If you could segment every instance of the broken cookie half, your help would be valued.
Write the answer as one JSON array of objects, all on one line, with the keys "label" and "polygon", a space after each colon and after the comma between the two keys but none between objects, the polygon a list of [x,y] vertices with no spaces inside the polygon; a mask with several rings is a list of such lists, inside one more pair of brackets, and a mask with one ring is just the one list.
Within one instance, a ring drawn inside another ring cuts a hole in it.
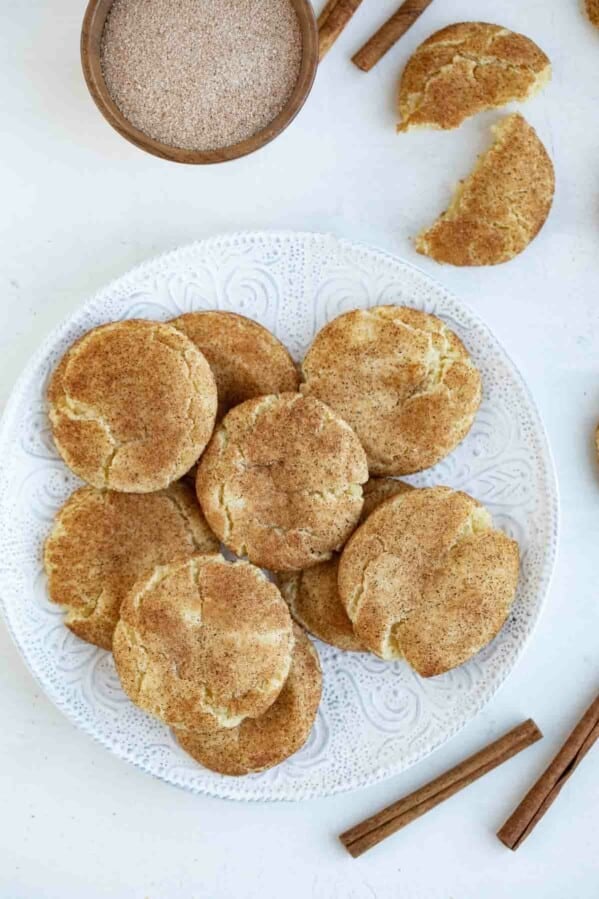
[{"label": "broken cookie half", "polygon": [[548,216],[554,196],[555,180],[553,164],[534,128],[518,113],[505,118],[494,127],[495,142],[479,159],[472,173],[459,184],[451,204],[435,223],[416,238],[416,251],[439,262],[460,266],[474,266],[493,265],[509,261],[523,251],[540,231]]},{"label": "broken cookie half", "polygon": [[454,24],[435,33],[418,48],[410,59],[401,78],[399,94],[399,111],[402,117],[397,131],[405,132],[413,128],[424,127],[446,130],[456,128],[466,119],[484,110],[501,107],[510,102],[526,100],[543,87],[551,78],[551,63],[543,51],[531,40],[523,35],[493,24],[475,22]]},{"label": "broken cookie half", "polygon": [[588,16],[592,24],[599,28],[599,0],[586,0],[586,8]]}]

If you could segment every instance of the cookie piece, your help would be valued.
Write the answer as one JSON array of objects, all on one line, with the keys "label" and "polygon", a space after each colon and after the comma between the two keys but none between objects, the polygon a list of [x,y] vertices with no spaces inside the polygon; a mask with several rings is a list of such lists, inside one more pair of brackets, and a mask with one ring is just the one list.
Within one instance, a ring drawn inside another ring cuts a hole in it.
[{"label": "cookie piece", "polygon": [[178,741],[182,748],[200,764],[216,772],[231,776],[240,776],[266,770],[279,764],[299,750],[307,740],[314,724],[322,693],[322,676],[317,652],[303,632],[296,625],[294,653],[289,675],[279,696],[272,706],[260,717],[243,721],[238,727],[213,733],[175,732]]},{"label": "cookie piece", "polygon": [[159,567],[135,585],[123,603],[113,642],[115,664],[124,690],[136,704],[175,728],[204,731],[236,727],[246,718],[262,715],[278,696],[288,676],[293,652],[292,624],[289,611],[276,586],[257,568],[245,562],[228,562],[220,555],[196,555],[191,558]]},{"label": "cookie piece", "polygon": [[64,461],[75,473],[94,487],[136,493],[152,492],[164,488],[184,475],[197,460],[212,434],[217,408],[216,383],[206,359],[184,334],[166,324],[140,320],[114,322],[94,329],[70,347],[55,371],[48,390],[49,412],[55,444]]},{"label": "cookie piece", "polygon": [[58,512],[44,548],[44,560],[50,600],[65,607],[65,626],[82,639],[110,651],[121,604],[134,583],[147,572],[179,556],[218,551],[219,543],[209,529],[192,490],[180,482],[154,494],[127,494],[84,487],[74,492]]},{"label": "cookie piece", "polygon": [[527,100],[548,83],[551,77],[551,63],[543,51],[531,40],[523,35],[493,24],[474,22],[452,24],[435,33],[419,46],[408,62],[401,78],[399,92],[400,132],[423,127],[446,130],[456,128],[466,119],[484,110],[501,107],[510,102]]},{"label": "cookie piece", "polygon": [[599,28],[599,0],[586,0],[586,8],[588,16],[591,22],[594,26]]},{"label": "cookie piece", "polygon": [[442,487],[411,491],[388,500],[375,510],[349,541],[341,557],[338,576],[339,592],[357,635],[372,652],[387,660],[403,658],[423,677],[439,675],[465,662],[492,640],[506,621],[515,596],[519,573],[519,551],[517,543],[493,528],[491,517],[485,508],[466,494]]},{"label": "cookie piece", "polygon": [[[344,651],[365,651],[365,647],[356,636],[351,622],[339,596],[337,581],[339,557],[336,553],[332,559],[301,572],[283,573],[278,576],[277,582],[295,620],[307,630],[321,640]],[[365,519],[377,506],[390,497],[414,489],[403,482],[389,478],[371,478],[364,487],[364,506],[361,520]]]},{"label": "cookie piece", "polygon": [[362,508],[362,485],[368,477],[365,455],[358,439],[347,423],[317,399],[288,393],[250,400],[236,407],[227,414],[216,431],[199,465],[197,480],[198,497],[210,526],[225,545],[239,556],[247,556],[253,563],[276,571],[299,570],[330,558],[333,551],[341,547],[358,522]]},{"label": "cookie piece", "polygon": [[302,364],[304,381],[301,390],[304,395],[316,397],[326,403],[354,428],[366,451],[370,473],[377,475],[404,475],[431,467],[453,450],[464,438],[470,429],[481,400],[481,378],[459,338],[439,319],[427,313],[401,306],[382,306],[364,310],[360,309],[342,315],[327,324],[316,336]]},{"label": "cookie piece", "polygon": [[293,392],[298,389],[299,377],[297,367],[284,345],[268,330],[251,319],[234,313],[215,311],[202,311],[185,314],[169,323],[183,332],[205,356],[209,363],[216,380],[218,396],[218,419],[222,418],[229,409],[251,398],[285,392]]},{"label": "cookie piece", "polygon": [[450,206],[430,228],[422,232],[416,239],[416,251],[439,262],[460,266],[495,265],[509,261],[522,252],[538,234],[549,215],[555,190],[554,166],[536,132],[520,114],[505,117],[493,130],[495,142],[479,159],[472,173],[458,186]]}]

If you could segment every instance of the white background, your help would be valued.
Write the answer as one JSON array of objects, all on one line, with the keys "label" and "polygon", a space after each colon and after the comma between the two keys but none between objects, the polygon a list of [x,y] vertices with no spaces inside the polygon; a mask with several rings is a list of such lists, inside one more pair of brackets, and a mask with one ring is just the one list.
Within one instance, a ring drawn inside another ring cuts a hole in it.
[{"label": "white background", "polygon": [[[599,34],[586,22],[577,0],[437,0],[387,58],[368,76],[353,68],[348,57],[397,5],[398,0],[367,0],[322,66],[307,106],[286,134],[255,156],[216,168],[187,168],[157,160],[128,145],[104,123],[90,100],[80,72],[78,46],[84,0],[3,0],[0,12],[0,73],[3,133],[0,154],[0,404],[40,339],[93,291],[148,256],[218,232],[250,228],[314,229],[371,242],[421,265],[468,303],[489,323],[523,371],[544,416],[556,462],[562,498],[562,536],[557,571],[543,617],[524,658],[483,714],[441,751],[399,778],[356,794],[297,804],[239,804],[188,795],[128,767],[74,728],[45,700],[0,625],[0,899],[171,899],[305,897],[331,899],[494,899],[505,896],[550,899],[597,899],[599,892],[599,748],[588,757],[541,825],[517,853],[509,853],[493,835],[587,705],[599,685],[599,469],[592,441],[599,411]],[[400,137],[394,133],[394,97],[399,70],[417,44],[439,26],[471,18],[498,22],[532,36],[551,57],[555,73],[550,87],[523,109],[555,159],[558,185],[552,216],[538,239],[518,260],[494,269],[444,270],[414,254],[409,239],[446,205],[453,183],[468,171],[500,113],[484,114],[453,133],[420,132]],[[546,733],[546,739],[358,861],[350,860],[335,838],[341,830],[432,777],[530,715]]]}]

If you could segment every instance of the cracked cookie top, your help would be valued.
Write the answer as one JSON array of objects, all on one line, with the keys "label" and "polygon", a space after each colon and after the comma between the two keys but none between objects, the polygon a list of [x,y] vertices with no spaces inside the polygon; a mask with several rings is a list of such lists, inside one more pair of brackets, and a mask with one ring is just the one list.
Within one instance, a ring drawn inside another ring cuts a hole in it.
[{"label": "cracked cookie top", "polygon": [[218,419],[222,418],[229,409],[249,399],[261,396],[298,390],[299,376],[295,363],[284,345],[268,330],[251,319],[231,312],[211,311],[199,311],[185,314],[169,323],[187,335],[204,355],[209,363],[216,380],[218,396]]},{"label": "cracked cookie top", "polygon": [[533,127],[519,113],[506,117],[493,127],[494,143],[479,159],[471,174],[460,183],[449,207],[432,226],[421,233],[416,240],[416,251],[439,262],[460,266],[494,265],[509,261],[524,250],[536,236],[547,219],[552,205],[555,187],[554,165]]},{"label": "cracked cookie top", "polygon": [[247,401],[229,412],[217,429],[199,465],[197,479],[197,493],[208,522],[221,541],[238,555],[247,557],[256,564],[276,571],[299,570],[329,558],[334,550],[342,546],[357,524],[362,508],[362,485],[368,478],[366,459],[358,438],[347,423],[319,400],[299,394],[286,393]]},{"label": "cracked cookie top", "polygon": [[113,642],[115,664],[124,690],[137,705],[175,728],[200,732],[237,727],[245,718],[261,716],[273,703],[282,689],[290,670],[294,640],[290,614],[276,586],[257,568],[246,562],[229,562],[219,555],[198,555],[158,568],[136,584],[123,603]]},{"label": "cracked cookie top", "polygon": [[185,335],[169,325],[141,320],[131,320],[108,324],[92,330],[70,347],[53,374],[48,391],[50,421],[56,447],[66,463],[75,473],[94,487],[136,493],[144,493],[162,489],[185,474],[197,460],[212,434],[217,408],[216,385],[208,363],[201,353]]},{"label": "cracked cookie top", "polygon": [[[339,555],[335,554],[332,559],[300,572],[283,573],[278,575],[277,582],[295,620],[319,639],[344,651],[366,651],[365,647],[356,636],[351,622],[339,595],[337,580]],[[364,503],[361,521],[365,518],[386,499],[414,489],[404,482],[390,478],[371,478],[364,487]]]},{"label": "cracked cookie top", "polygon": [[322,692],[322,676],[318,655],[310,641],[299,627],[294,626],[295,643],[289,675],[281,692],[271,707],[262,715],[256,718],[246,719],[237,727],[212,733],[175,732],[178,741],[182,748],[203,766],[219,773],[231,776],[240,776],[265,770],[276,766],[299,750],[307,740],[315,720]]},{"label": "cracked cookie top", "polygon": [[402,119],[397,131],[404,132],[417,127],[444,129],[455,129],[466,119],[486,109],[499,107],[511,102],[526,100],[547,83],[551,76],[551,61],[535,43],[523,35],[493,24],[473,22],[450,25],[429,37],[412,55],[401,77],[399,93],[399,109]]},{"label": "cracked cookie top", "polygon": [[386,660],[404,658],[423,677],[439,675],[465,662],[494,638],[507,619],[516,591],[519,573],[519,549],[517,543],[493,527],[491,517],[484,507],[468,495],[445,486],[411,491],[388,500],[375,510],[349,541],[341,556],[338,575],[339,592],[357,635],[372,652]]},{"label": "cracked cookie top", "polygon": [[163,491],[142,495],[118,493],[85,487],[75,491],[59,511],[44,547],[44,564],[48,580],[48,591],[51,599],[66,609],[65,624],[79,637],[110,651],[122,600],[138,579],[157,565],[165,564],[177,557],[203,552],[217,552],[219,545],[204,519],[192,489],[177,482]]},{"label": "cracked cookie top", "polygon": [[413,473],[433,466],[455,448],[469,431],[481,401],[481,378],[459,338],[440,319],[426,313],[402,306],[381,306],[343,314],[326,325],[316,336],[302,364],[304,382],[300,388],[304,395],[316,397],[326,403],[354,428],[366,451],[370,472],[377,475],[399,475]]}]

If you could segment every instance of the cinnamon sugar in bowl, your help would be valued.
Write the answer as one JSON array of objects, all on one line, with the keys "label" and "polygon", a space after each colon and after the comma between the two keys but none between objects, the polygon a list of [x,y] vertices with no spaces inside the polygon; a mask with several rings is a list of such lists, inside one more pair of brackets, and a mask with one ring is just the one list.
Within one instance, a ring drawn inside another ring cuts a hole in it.
[{"label": "cinnamon sugar in bowl", "polygon": [[281,133],[301,109],[312,86],[318,62],[318,34],[310,0],[90,0],[84,21],[81,46],[83,70],[92,97],[105,118],[123,137],[150,153],[177,162],[197,164],[217,163],[243,156],[262,147]]}]

